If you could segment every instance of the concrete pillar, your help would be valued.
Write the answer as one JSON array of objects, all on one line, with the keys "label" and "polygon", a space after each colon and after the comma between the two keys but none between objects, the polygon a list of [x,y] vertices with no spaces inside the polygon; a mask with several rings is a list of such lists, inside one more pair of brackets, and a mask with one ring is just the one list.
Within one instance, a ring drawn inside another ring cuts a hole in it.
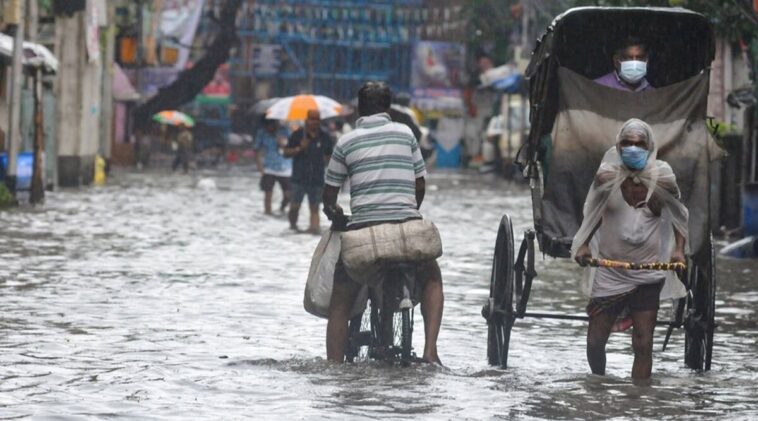
[{"label": "concrete pillar", "polygon": [[[60,62],[60,66],[56,84],[57,106],[56,116],[58,123],[57,129],[58,155],[58,185],[68,187],[91,184],[94,174],[94,162],[100,141],[101,84],[102,78],[102,64],[99,58],[89,59],[86,46],[87,28],[87,14],[83,11],[70,16],[56,16],[56,54]],[[88,2],[88,7],[92,7],[93,2]]]},{"label": "concrete pillar", "polygon": [[8,165],[6,171],[6,183],[10,191],[15,195],[16,190],[17,172],[17,157],[22,141],[20,128],[21,102],[21,92],[24,78],[22,61],[23,55],[23,47],[22,45],[24,33],[25,14],[25,0],[16,0],[12,2],[12,9],[16,12],[13,21],[15,25],[13,48],[13,53],[10,77],[10,97],[7,139],[8,147]]}]

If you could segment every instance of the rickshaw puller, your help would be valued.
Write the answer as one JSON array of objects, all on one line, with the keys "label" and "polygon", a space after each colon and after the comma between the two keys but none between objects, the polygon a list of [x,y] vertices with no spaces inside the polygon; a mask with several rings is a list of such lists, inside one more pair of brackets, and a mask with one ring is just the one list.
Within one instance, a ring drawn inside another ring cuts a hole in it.
[{"label": "rickshaw puller", "polygon": [[[642,263],[661,261],[684,262],[688,212],[679,199],[679,190],[672,169],[666,162],[656,159],[657,151],[650,126],[640,120],[632,119],[625,123],[617,136],[616,146],[607,152],[598,171],[585,203],[583,223],[574,239],[572,253],[579,264],[585,265],[587,259],[593,256],[605,259],[632,261]],[[627,310],[630,314],[633,327],[632,344],[635,356],[631,377],[636,381],[649,379],[651,374],[653,335],[662,288],[681,289],[681,284],[674,274],[648,270],[630,270],[601,267],[591,277],[591,298],[586,310],[590,318],[587,339],[587,358],[593,374],[605,375],[606,361],[605,347],[617,317]],[[666,226],[665,221],[671,221],[671,226]]]}]

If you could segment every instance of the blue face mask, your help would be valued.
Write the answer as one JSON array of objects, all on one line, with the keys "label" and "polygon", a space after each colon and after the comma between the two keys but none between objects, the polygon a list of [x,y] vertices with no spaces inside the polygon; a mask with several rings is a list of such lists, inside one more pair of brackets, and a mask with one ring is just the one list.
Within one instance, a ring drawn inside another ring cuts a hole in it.
[{"label": "blue face mask", "polygon": [[621,159],[624,165],[634,170],[641,170],[645,168],[649,154],[648,150],[635,146],[621,147]]},{"label": "blue face mask", "polygon": [[626,82],[631,84],[635,84],[641,81],[645,77],[647,70],[647,63],[643,61],[635,60],[628,60],[620,63],[619,76]]}]

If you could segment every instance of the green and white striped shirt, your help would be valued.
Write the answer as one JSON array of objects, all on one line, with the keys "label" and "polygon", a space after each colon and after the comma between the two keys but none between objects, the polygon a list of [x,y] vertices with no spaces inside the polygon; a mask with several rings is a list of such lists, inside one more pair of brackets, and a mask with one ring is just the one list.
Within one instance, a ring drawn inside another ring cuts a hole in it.
[{"label": "green and white striped shirt", "polygon": [[352,216],[350,225],[370,222],[397,221],[421,216],[417,208],[415,193],[415,180],[426,175],[425,165],[416,140],[410,128],[403,124],[392,122],[388,114],[382,113],[359,118],[354,130],[340,137],[335,147],[326,172],[326,184],[338,188],[349,178],[351,200],[350,205]]}]

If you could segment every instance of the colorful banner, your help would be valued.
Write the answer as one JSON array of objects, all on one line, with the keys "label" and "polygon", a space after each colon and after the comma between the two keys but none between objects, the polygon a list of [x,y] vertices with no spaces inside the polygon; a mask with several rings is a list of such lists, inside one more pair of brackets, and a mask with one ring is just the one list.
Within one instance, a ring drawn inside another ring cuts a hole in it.
[{"label": "colorful banner", "polygon": [[414,45],[412,60],[411,79],[411,86],[413,95],[414,105],[423,110],[432,111],[459,112],[463,110],[463,105],[461,93],[462,79],[465,63],[465,49],[463,45],[455,43],[420,41]]},{"label": "colorful banner", "polygon": [[179,56],[174,66],[177,69],[183,69],[188,61],[190,52],[189,46],[193,44],[197,29],[204,6],[204,0],[163,0],[162,5],[162,10],[160,18],[160,33],[163,42],[170,46],[176,46],[179,50]]},{"label": "colorful banner", "polygon": [[216,71],[213,80],[206,85],[202,92],[203,95],[217,97],[229,97],[231,93],[231,86],[229,80],[229,69],[228,64],[222,64]]}]

